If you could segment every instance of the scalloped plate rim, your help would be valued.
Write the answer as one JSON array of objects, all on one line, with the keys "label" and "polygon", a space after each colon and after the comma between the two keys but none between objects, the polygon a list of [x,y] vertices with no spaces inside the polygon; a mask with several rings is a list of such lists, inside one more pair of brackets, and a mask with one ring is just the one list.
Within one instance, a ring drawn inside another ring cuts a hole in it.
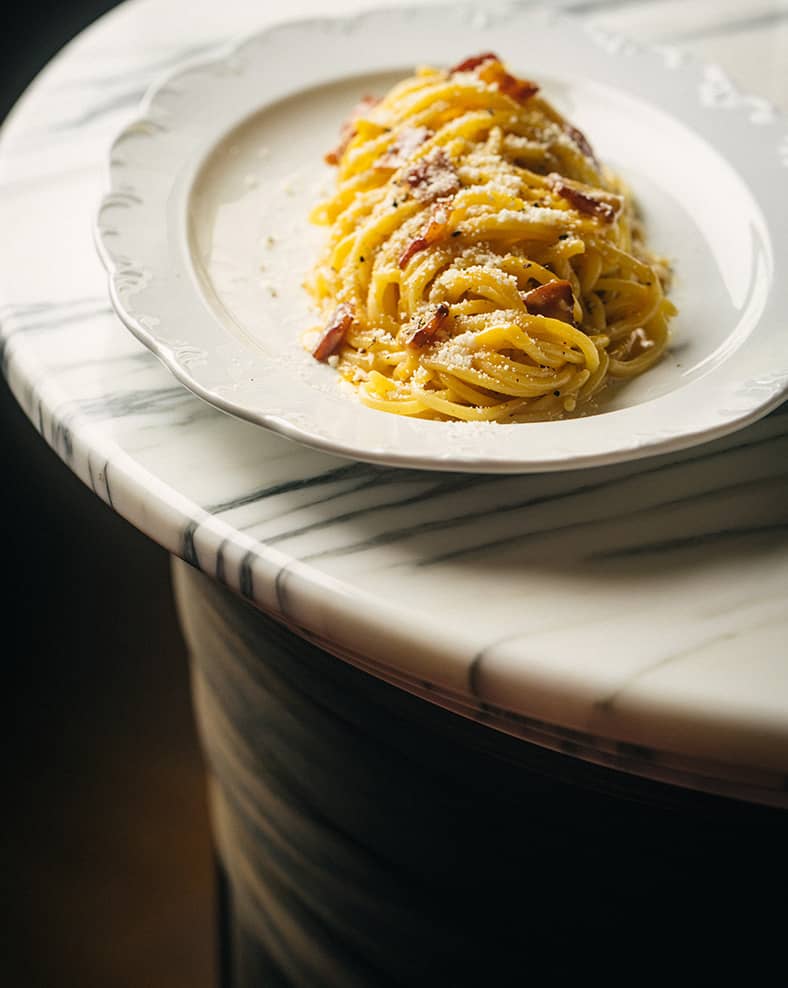
[{"label": "scalloped plate rim", "polygon": [[[109,157],[110,188],[101,201],[93,229],[95,244],[107,274],[110,301],[123,324],[161,361],[179,382],[204,401],[239,419],[257,424],[305,445],[348,458],[392,466],[451,471],[508,473],[555,471],[604,465],[679,451],[726,435],[750,425],[784,402],[788,388],[788,372],[781,376],[780,385],[765,399],[715,425],[684,429],[681,433],[652,431],[646,438],[633,432],[630,444],[590,453],[560,451],[548,457],[521,456],[489,458],[482,450],[472,453],[456,450],[437,456],[353,443],[322,437],[279,414],[253,409],[203,386],[173,350],[152,333],[122,298],[118,280],[121,271],[108,241],[114,232],[101,223],[104,210],[123,194],[116,186],[116,172],[112,159],[119,145],[137,129],[151,124],[152,111],[169,86],[193,72],[211,72],[240,56],[246,50],[286,29],[334,29],[341,25],[358,25],[388,16],[405,16],[418,10],[444,13],[456,18],[477,12],[469,3],[456,6],[436,5],[416,8],[378,7],[343,17],[313,17],[281,22],[222,46],[208,57],[202,55],[187,60],[149,85],[138,114],[112,141]],[[602,35],[634,50],[638,56],[653,55],[663,59],[662,71],[667,71],[668,52],[678,52],[673,69],[690,67],[697,71],[712,70],[735,90],[717,67],[671,47],[631,43],[605,30]],[[538,13],[549,22],[571,25],[573,30],[591,34],[598,30],[593,23],[580,21],[561,11],[534,4],[519,4],[484,13],[489,19],[508,13]],[[747,110],[747,101],[771,108],[766,99],[742,96],[737,110]],[[610,414],[625,415],[633,409],[628,408],[571,422],[603,421]],[[430,428],[438,425],[461,431],[466,423],[421,423]],[[522,429],[561,425],[562,422],[523,424]],[[664,401],[670,395],[662,395],[635,407]],[[511,429],[517,426],[493,426],[499,429]],[[785,118],[776,110],[778,121]],[[260,110],[267,102],[260,100]]]}]

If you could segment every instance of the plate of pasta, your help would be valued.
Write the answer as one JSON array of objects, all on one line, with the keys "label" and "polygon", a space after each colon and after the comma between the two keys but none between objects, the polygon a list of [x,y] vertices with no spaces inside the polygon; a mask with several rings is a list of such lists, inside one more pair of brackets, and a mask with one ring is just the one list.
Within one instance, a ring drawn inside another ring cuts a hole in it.
[{"label": "plate of pasta", "polygon": [[436,6],[285,24],[250,38],[208,61],[189,64],[151,90],[140,117],[120,134],[112,148],[109,190],[98,211],[97,236],[114,306],[124,323],[197,395],[226,412],[334,454],[391,465],[481,472],[529,472],[599,465],[685,448],[743,427],[782,402],[788,385],[787,281],[776,274],[788,257],[788,232],[776,220],[788,169],[786,120],[762,100],[740,95],[716,68],[696,63],[674,50],[643,48],[588,28],[553,10],[523,6],[481,16],[474,8]]}]

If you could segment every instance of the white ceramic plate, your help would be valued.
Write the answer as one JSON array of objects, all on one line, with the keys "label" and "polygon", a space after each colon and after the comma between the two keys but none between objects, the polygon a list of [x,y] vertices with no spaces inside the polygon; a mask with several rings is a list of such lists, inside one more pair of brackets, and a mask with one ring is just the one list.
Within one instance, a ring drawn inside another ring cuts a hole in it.
[{"label": "white ceramic plate", "polygon": [[[98,238],[114,305],[125,324],[198,396],[226,411],[312,446],[352,458],[413,467],[494,472],[528,472],[603,464],[686,447],[740,428],[781,403],[788,384],[788,225],[784,221],[788,168],[788,127],[765,101],[739,95],[716,68],[686,60],[674,49],[645,49],[584,27],[553,11],[520,6],[482,15],[464,6],[375,11],[355,18],[288,23],[254,37],[214,61],[189,65],[152,91],[139,118],[118,137],[111,152],[111,189],[99,209]],[[496,50],[516,71],[540,81],[547,96],[588,134],[600,157],[625,175],[644,209],[650,243],[673,261],[676,275],[672,296],[679,307],[670,351],[660,365],[618,391],[602,413],[584,418],[517,425],[417,421],[368,409],[341,388],[334,370],[313,360],[301,344],[301,333],[317,323],[301,284],[326,233],[310,226],[306,214],[332,180],[322,153],[334,144],[339,123],[361,94],[380,93],[419,63],[450,64],[472,52]]]}]

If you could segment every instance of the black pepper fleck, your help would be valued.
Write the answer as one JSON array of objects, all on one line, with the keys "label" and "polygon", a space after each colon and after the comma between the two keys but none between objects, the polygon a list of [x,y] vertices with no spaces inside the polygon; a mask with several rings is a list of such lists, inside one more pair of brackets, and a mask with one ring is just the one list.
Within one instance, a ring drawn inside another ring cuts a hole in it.
[{"label": "black pepper fleck", "polygon": [[554,396],[559,397],[560,395],[560,390],[556,390],[553,392]]},{"label": "black pepper fleck", "polygon": [[461,230],[457,229],[458,230],[454,230],[451,234],[451,237],[457,237],[461,235]]}]

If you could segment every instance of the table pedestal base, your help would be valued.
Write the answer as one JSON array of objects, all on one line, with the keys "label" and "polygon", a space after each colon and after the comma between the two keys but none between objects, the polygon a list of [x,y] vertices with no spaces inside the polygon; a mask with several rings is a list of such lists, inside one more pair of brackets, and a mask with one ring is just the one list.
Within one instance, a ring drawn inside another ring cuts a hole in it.
[{"label": "table pedestal base", "polygon": [[524,973],[547,963],[554,975],[596,956],[612,938],[654,936],[653,923],[670,939],[732,917],[777,843],[785,814],[642,781],[548,752],[438,708],[359,671],[306,642],[197,571],[174,562],[176,600],[191,653],[196,713],[209,771],[213,825],[223,884],[224,988],[421,985],[448,986],[521,983]]}]

